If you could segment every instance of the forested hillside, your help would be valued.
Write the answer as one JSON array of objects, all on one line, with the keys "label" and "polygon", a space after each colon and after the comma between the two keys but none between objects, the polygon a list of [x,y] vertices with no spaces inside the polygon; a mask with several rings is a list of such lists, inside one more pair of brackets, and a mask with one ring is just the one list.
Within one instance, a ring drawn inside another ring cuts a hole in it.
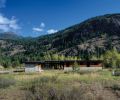
[{"label": "forested hillside", "polygon": [[23,38],[23,37],[8,33],[1,33],[0,36],[0,64],[1,64],[7,67],[8,65],[15,66],[19,65],[19,63],[26,60],[28,61],[32,60],[36,61],[41,60],[49,60],[58,58],[61,59],[85,59],[92,58],[93,56],[99,59],[104,52],[113,48],[114,46],[119,52],[120,50],[120,14],[110,14],[108,15],[100,16],[89,19],[79,24],[70,27],[53,34],[42,36],[35,38]]}]

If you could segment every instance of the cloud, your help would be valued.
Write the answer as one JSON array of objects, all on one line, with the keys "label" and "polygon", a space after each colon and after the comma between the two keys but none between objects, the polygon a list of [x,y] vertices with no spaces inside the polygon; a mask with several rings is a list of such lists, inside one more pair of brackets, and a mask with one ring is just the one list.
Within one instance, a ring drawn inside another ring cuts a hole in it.
[{"label": "cloud", "polygon": [[37,28],[35,27],[34,26],[33,31],[40,32],[45,31],[41,28]]},{"label": "cloud", "polygon": [[4,8],[6,3],[6,0],[0,0],[0,8]]},{"label": "cloud", "polygon": [[50,29],[46,32],[49,34],[55,33],[59,31],[54,29]]},{"label": "cloud", "polygon": [[6,16],[5,18],[1,13],[0,16],[0,31],[5,32],[11,31],[15,31],[19,29],[20,29],[20,27],[17,23],[17,19],[14,17],[13,17],[10,19],[9,20]]},{"label": "cloud", "polygon": [[52,29],[46,30],[45,27],[45,23],[41,22],[40,26],[38,27],[34,27],[32,28],[33,32],[47,32],[45,33],[50,34],[58,32],[58,30]]},{"label": "cloud", "polygon": [[40,26],[38,27],[33,27],[33,29],[32,30],[36,32],[43,32],[44,31],[45,23],[41,22]]},{"label": "cloud", "polygon": [[45,23],[42,22],[40,25],[41,28],[44,28],[45,27]]}]

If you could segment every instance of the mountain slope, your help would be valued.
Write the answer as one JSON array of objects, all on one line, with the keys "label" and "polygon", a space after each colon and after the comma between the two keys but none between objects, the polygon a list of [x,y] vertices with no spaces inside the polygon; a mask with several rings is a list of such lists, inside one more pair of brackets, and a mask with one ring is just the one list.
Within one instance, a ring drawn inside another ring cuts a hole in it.
[{"label": "mountain slope", "polygon": [[80,52],[87,51],[88,51],[91,53],[103,52],[106,50],[110,49],[114,46],[115,47],[119,50],[120,50],[120,40],[119,42],[120,36],[120,14],[107,14],[109,15],[100,16],[92,18],[81,23],[68,28],[57,33],[53,34],[49,36],[45,36],[45,37],[41,39],[41,36],[38,42],[42,45],[44,44],[44,45],[48,46],[48,50],[54,50],[60,53],[60,54],[71,55],[71,56],[76,55],[80,55]]},{"label": "mountain slope", "polygon": [[[4,54],[8,56],[17,57],[21,59],[38,60],[42,59],[44,55],[48,54],[48,53],[52,54],[59,53],[57,54],[62,54],[68,56],[78,56],[83,57],[89,54],[90,55],[95,55],[99,57],[99,56],[107,50],[112,49],[110,48],[116,47],[119,52],[120,50],[120,14],[110,14],[108,15],[100,16],[89,19],[81,23],[65,29],[58,32],[54,34],[42,36],[35,38],[28,39],[26,38],[18,39],[14,40],[9,38],[8,40],[2,39],[2,42],[0,42],[1,47],[0,48],[2,52],[2,54]],[[6,47],[5,45],[6,43]]]}]

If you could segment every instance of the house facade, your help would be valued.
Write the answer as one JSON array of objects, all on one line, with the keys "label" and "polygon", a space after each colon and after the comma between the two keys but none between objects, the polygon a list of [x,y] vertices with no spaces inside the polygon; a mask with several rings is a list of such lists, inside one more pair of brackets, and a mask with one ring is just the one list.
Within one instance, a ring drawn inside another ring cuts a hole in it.
[{"label": "house facade", "polygon": [[33,61],[23,62],[25,65],[25,72],[40,72],[44,70],[42,69],[52,69],[67,70],[72,70],[72,68],[75,63],[76,62],[82,71],[83,70],[99,70],[103,68],[103,61],[99,60],[88,60],[90,61],[82,60],[63,60],[57,61],[53,60],[55,61],[51,60],[53,61],[36,61],[38,62]]}]

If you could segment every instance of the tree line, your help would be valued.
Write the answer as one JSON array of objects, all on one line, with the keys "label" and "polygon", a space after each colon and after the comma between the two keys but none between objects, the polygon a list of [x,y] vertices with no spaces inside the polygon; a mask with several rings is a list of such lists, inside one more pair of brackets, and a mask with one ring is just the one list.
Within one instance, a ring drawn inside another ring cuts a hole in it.
[{"label": "tree line", "polygon": [[103,54],[99,56],[95,55],[91,55],[86,53],[86,56],[84,58],[79,56],[66,56],[55,53],[56,54],[48,53],[48,52],[43,55],[42,54],[34,55],[25,56],[24,54],[20,54],[15,56],[2,56],[2,54],[0,54],[0,65],[4,66],[6,68],[12,67],[16,68],[17,67],[21,67],[22,65],[22,61],[33,61],[48,60],[103,60],[104,66],[108,68],[113,68],[120,67],[120,53],[114,48],[111,50],[106,51],[104,54]]}]

